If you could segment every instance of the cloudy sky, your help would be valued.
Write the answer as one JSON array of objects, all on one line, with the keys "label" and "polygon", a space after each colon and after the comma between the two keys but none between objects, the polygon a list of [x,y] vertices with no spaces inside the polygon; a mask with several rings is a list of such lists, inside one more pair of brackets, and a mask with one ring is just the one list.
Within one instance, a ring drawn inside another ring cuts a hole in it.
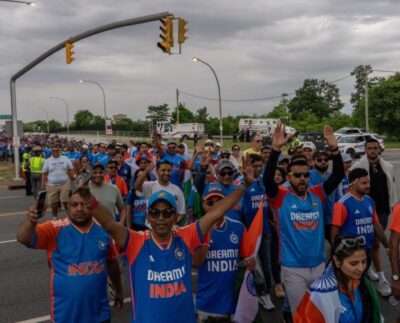
[{"label": "cloudy sky", "polygon": [[[61,50],[17,80],[17,100],[18,118],[26,121],[44,119],[44,113],[34,109],[46,108],[51,118],[66,122],[65,104],[48,97],[61,97],[68,101],[72,116],[77,110],[85,108],[96,114],[104,114],[101,90],[95,84],[79,84],[80,79],[96,81],[102,85],[106,94],[108,116],[121,112],[136,120],[146,116],[148,106],[166,103],[171,107],[176,107],[176,89],[198,96],[217,98],[216,80],[207,66],[191,60],[196,55],[213,66],[220,80],[222,99],[244,99],[265,98],[293,92],[302,85],[303,79],[312,77],[331,81],[346,76],[359,64],[371,64],[375,70],[397,70],[400,54],[400,1],[346,0],[250,0],[246,1],[224,0],[195,1],[189,0],[37,0],[34,7],[0,1],[0,114],[10,114],[9,80],[11,76],[50,48],[70,37],[92,28],[113,22],[168,11],[189,21],[189,39],[184,43],[182,55],[164,55],[156,45],[159,40],[159,21],[109,31],[75,43],[75,61],[68,66],[65,62],[65,51]],[[223,115],[247,113],[264,113],[270,111],[280,99],[242,102],[223,102]],[[218,116],[218,102],[200,99],[181,94],[180,101],[193,111],[206,105],[211,115]],[[353,91],[354,79],[349,78],[337,83],[346,106],[344,112],[350,112],[349,95]]]}]

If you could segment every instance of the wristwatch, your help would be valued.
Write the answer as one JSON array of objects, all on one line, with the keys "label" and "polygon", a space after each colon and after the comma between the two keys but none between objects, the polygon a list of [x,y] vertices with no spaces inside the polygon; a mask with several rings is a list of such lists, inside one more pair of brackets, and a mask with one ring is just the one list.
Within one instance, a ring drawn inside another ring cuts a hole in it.
[{"label": "wristwatch", "polygon": [[399,281],[400,279],[399,275],[392,275],[392,280],[395,281]]}]

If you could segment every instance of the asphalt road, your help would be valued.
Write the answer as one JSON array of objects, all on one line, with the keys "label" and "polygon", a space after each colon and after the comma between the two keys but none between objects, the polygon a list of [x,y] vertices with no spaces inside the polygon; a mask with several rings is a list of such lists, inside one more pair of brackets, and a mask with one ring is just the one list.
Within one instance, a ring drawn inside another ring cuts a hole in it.
[{"label": "asphalt road", "polygon": [[[31,250],[17,243],[15,237],[17,226],[25,217],[26,210],[33,202],[33,197],[25,197],[23,189],[13,191],[0,191],[0,322],[49,322],[49,274],[45,252]],[[387,298],[380,297],[385,322],[400,322],[400,305],[395,307],[390,305]],[[400,194],[400,150],[386,151],[382,156],[387,160],[395,165],[395,173],[397,189]],[[121,312],[113,311],[113,322],[129,322],[129,304],[126,278],[124,274],[126,304]],[[282,301],[272,297],[277,309],[271,312],[262,312],[264,322],[281,322],[281,309]],[[390,278],[390,268],[386,256],[382,253],[386,275]],[[196,276],[194,273],[193,277],[194,287],[196,284]]]}]

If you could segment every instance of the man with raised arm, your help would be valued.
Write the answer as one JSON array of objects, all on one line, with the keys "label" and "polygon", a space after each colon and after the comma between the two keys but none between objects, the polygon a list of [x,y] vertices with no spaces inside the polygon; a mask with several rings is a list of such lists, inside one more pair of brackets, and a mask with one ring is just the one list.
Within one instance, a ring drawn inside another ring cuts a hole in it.
[{"label": "man with raised arm", "polygon": [[280,255],[282,282],[285,287],[292,314],[295,312],[304,294],[313,281],[323,273],[325,267],[324,260],[324,231],[323,204],[326,198],[341,182],[344,176],[343,163],[331,126],[324,126],[324,137],[332,153],[333,167],[331,176],[323,183],[310,188],[308,186],[310,175],[308,163],[304,160],[296,160],[291,162],[288,167],[288,180],[290,184],[290,189],[276,185],[274,179],[275,171],[281,148],[291,139],[285,132],[284,124],[279,124],[275,130],[272,141],[272,152],[265,171],[263,179],[269,201],[269,205],[276,210],[280,251]]},{"label": "man with raised arm", "polygon": [[98,202],[87,187],[81,187],[79,193],[85,201],[85,205],[89,212],[113,238],[121,254],[127,256],[130,279],[130,292],[132,304],[131,322],[150,323],[155,322],[172,323],[179,322],[192,323],[196,322],[192,293],[191,274],[192,254],[204,241],[206,235],[215,223],[221,220],[226,212],[237,203],[251,183],[254,181],[252,170],[249,166],[245,172],[244,182],[230,195],[226,197],[212,208],[198,221],[182,228],[173,228],[178,216],[176,199],[171,193],[165,190],[160,190],[152,194],[148,202],[148,221],[151,225],[152,231],[138,232],[127,229],[115,222],[109,211]]}]

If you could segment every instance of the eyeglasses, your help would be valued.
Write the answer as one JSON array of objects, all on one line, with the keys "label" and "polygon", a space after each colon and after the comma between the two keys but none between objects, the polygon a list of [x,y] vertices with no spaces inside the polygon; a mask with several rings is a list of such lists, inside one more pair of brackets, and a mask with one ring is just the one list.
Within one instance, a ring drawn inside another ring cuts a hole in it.
[{"label": "eyeglasses", "polygon": [[324,162],[328,162],[329,159],[327,158],[318,158],[315,160],[319,163]]},{"label": "eyeglasses", "polygon": [[206,143],[205,146],[209,146],[213,147],[215,145],[212,143]]},{"label": "eyeglasses", "polygon": [[357,236],[359,237],[351,238],[346,238],[342,240],[338,246],[335,251],[335,254],[341,250],[345,247],[349,248],[353,248],[364,247],[366,244],[366,240],[364,236]]},{"label": "eyeglasses", "polygon": [[148,214],[151,218],[155,219],[160,217],[161,213],[165,219],[169,219],[170,218],[174,215],[176,214],[176,210],[172,208],[168,209],[163,209],[149,208],[148,210]]},{"label": "eyeglasses", "polygon": [[220,172],[219,175],[223,177],[228,176],[233,176],[234,174],[234,172],[233,171],[229,171],[227,172]]},{"label": "eyeglasses", "polygon": [[300,178],[302,176],[305,178],[309,178],[310,176],[310,172],[303,172],[305,173],[299,172],[290,172],[289,175],[293,175],[296,178]]}]

